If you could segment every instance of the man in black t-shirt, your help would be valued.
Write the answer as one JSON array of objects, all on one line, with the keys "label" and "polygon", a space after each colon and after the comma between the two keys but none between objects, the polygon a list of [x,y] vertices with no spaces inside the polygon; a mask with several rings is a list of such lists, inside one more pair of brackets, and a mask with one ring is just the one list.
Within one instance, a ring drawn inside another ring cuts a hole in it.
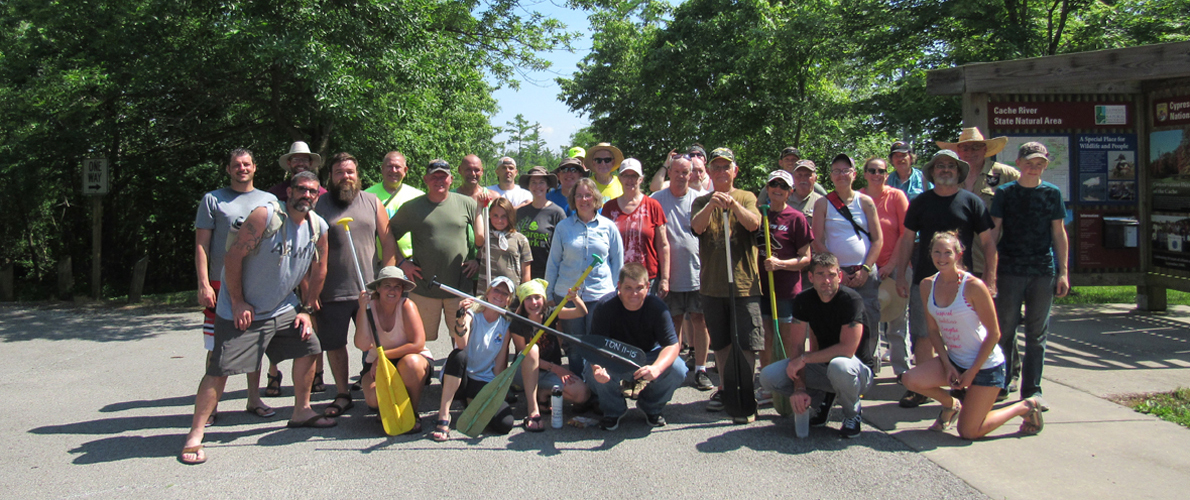
[{"label": "man in black t-shirt", "polygon": [[650,382],[639,394],[637,407],[645,413],[649,424],[658,427],[666,425],[662,411],[687,374],[686,364],[678,358],[680,347],[667,307],[663,300],[649,293],[647,270],[640,263],[628,263],[621,269],[616,293],[600,301],[593,310],[591,332],[638,347],[646,352],[646,358],[649,363],[634,371],[620,365],[587,363],[584,379],[597,396],[603,415],[600,425],[604,430],[615,430],[628,407],[621,392],[621,381],[643,380]]},{"label": "man in black t-shirt", "polygon": [[[761,370],[760,381],[766,390],[788,396],[796,414],[808,412],[814,400],[820,401],[818,413],[811,421],[811,425],[822,426],[827,422],[830,409],[837,394],[844,416],[840,432],[843,437],[852,438],[859,436],[862,419],[860,398],[872,385],[874,378],[871,369],[855,356],[863,338],[864,303],[859,294],[850,288],[840,286],[841,276],[837,258],[829,252],[814,254],[809,268],[810,278],[813,288],[800,292],[794,299],[794,332],[807,331],[814,337],[817,348],[798,357],[776,362]],[[795,333],[794,343],[804,343],[804,339]],[[799,322],[808,324],[808,329],[797,328]]]},{"label": "man in black t-shirt", "polygon": [[[934,183],[933,189],[924,192],[911,201],[904,220],[905,230],[898,241],[897,293],[909,299],[910,318],[909,329],[912,338],[915,360],[928,360],[934,357],[933,347],[928,340],[925,309],[922,303],[919,285],[924,279],[937,273],[930,254],[929,244],[936,232],[957,231],[964,248],[971,249],[977,236],[984,251],[984,281],[994,297],[998,254],[992,232],[993,222],[985,204],[976,194],[961,188],[972,168],[953,151],[942,149],[923,167],[924,180]],[[913,408],[930,400],[926,397],[907,390],[900,402],[900,407]],[[963,253],[963,266],[968,270],[973,269],[972,250]],[[913,270],[912,277],[908,280],[907,269],[911,265]]]}]

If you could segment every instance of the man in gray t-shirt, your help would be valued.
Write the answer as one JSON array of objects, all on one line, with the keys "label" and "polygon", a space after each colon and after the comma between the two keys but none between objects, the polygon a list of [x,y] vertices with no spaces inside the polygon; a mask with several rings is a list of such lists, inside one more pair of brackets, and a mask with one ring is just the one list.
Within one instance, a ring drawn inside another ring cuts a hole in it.
[{"label": "man in gray t-shirt", "polygon": [[694,386],[701,390],[709,390],[714,387],[706,371],[709,342],[709,337],[699,298],[701,263],[699,253],[699,241],[690,228],[693,200],[707,192],[689,188],[690,183],[697,179],[691,160],[685,156],[673,159],[667,172],[669,179],[668,187],[650,195],[662,206],[666,219],[666,226],[670,255],[670,271],[669,292],[664,299],[673,318],[673,323],[678,332],[680,340],[693,347]]},{"label": "man in gray t-shirt", "polygon": [[[204,309],[203,335],[205,348],[210,352],[214,347],[215,308],[220,287],[227,237],[232,226],[240,224],[254,208],[277,199],[270,192],[254,189],[254,176],[256,168],[251,151],[242,148],[231,151],[226,169],[230,179],[230,186],[206,193],[198,206],[195,222],[196,233],[195,262],[198,285],[198,302]],[[254,371],[247,374],[248,411],[262,417],[272,416],[273,412],[260,398],[259,388],[260,372]]]}]

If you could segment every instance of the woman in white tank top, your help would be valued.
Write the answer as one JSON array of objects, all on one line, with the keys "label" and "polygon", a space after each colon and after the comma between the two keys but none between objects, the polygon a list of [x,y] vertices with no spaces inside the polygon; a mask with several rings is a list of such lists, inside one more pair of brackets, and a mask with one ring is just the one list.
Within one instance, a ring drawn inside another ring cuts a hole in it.
[{"label": "woman in white tank top", "polygon": [[[902,383],[910,390],[939,401],[943,407],[931,430],[944,431],[957,420],[959,435],[966,439],[977,439],[998,428],[1012,418],[1020,416],[1024,421],[1018,430],[1023,434],[1035,434],[1041,431],[1043,423],[1039,402],[1034,397],[997,410],[992,409],[1004,381],[1005,369],[1004,358],[998,346],[1000,334],[992,298],[984,283],[960,268],[963,248],[955,232],[938,232],[930,242],[932,259],[939,272],[923,281],[921,288],[922,302],[927,308],[927,323],[930,341],[939,356],[919,364],[902,375]],[[950,390],[965,391],[962,405],[952,394]]]}]

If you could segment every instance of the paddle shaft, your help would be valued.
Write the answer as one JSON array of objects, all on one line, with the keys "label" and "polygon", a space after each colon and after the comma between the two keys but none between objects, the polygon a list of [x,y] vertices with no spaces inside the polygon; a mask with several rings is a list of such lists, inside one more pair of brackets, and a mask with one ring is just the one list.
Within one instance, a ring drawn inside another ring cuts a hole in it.
[{"label": "paddle shaft", "polygon": [[[770,363],[782,360],[787,357],[783,344],[783,337],[781,336],[778,319],[774,271],[768,270],[767,277],[772,317],[773,345],[771,354]],[[762,205],[760,208],[762,212],[765,238],[766,254],[768,258],[773,258],[769,219],[770,205]],[[786,416],[792,413],[792,408],[787,399],[774,394],[773,403],[774,409],[781,415]]]},{"label": "paddle shaft", "polygon": [[736,300],[737,295],[734,284],[734,272],[731,251],[731,231],[729,209],[725,209],[722,215],[730,299],[729,310],[730,332],[732,340],[730,358],[723,376],[724,394],[723,401],[725,410],[733,416],[743,417],[755,413],[755,398],[752,393],[752,370],[739,339],[739,334],[737,321]]}]

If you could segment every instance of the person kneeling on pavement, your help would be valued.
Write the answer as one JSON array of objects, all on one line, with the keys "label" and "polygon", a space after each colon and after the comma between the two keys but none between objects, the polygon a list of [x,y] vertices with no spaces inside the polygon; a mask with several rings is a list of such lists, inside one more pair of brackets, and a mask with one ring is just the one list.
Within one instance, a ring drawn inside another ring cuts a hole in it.
[{"label": "person kneeling on pavement", "polygon": [[[796,332],[807,331],[813,336],[813,349],[798,357],[773,363],[762,370],[760,380],[765,389],[788,397],[795,412],[799,414],[806,413],[817,401],[818,413],[810,419],[811,426],[823,426],[828,420],[830,409],[837,395],[843,410],[844,419],[840,432],[843,437],[852,438],[859,436],[861,424],[861,397],[873,384],[874,378],[871,370],[856,354],[863,341],[864,302],[857,292],[840,284],[841,277],[837,258],[829,252],[813,255],[809,268],[812,289],[802,291],[794,298],[794,344],[802,344],[805,339]],[[798,328],[800,322],[808,323],[808,329]]]},{"label": "person kneeling on pavement", "polygon": [[662,411],[686,377],[687,367],[678,357],[680,345],[667,307],[662,299],[649,294],[648,276],[645,267],[638,263],[629,263],[621,269],[616,293],[601,300],[594,308],[591,332],[637,347],[645,351],[648,364],[634,371],[622,365],[594,362],[587,365],[585,379],[598,400],[603,416],[600,425],[603,430],[615,430],[627,410],[627,404],[621,392],[621,381],[647,380],[648,384],[639,394],[636,406],[643,411],[649,424],[658,428],[666,424]]}]

